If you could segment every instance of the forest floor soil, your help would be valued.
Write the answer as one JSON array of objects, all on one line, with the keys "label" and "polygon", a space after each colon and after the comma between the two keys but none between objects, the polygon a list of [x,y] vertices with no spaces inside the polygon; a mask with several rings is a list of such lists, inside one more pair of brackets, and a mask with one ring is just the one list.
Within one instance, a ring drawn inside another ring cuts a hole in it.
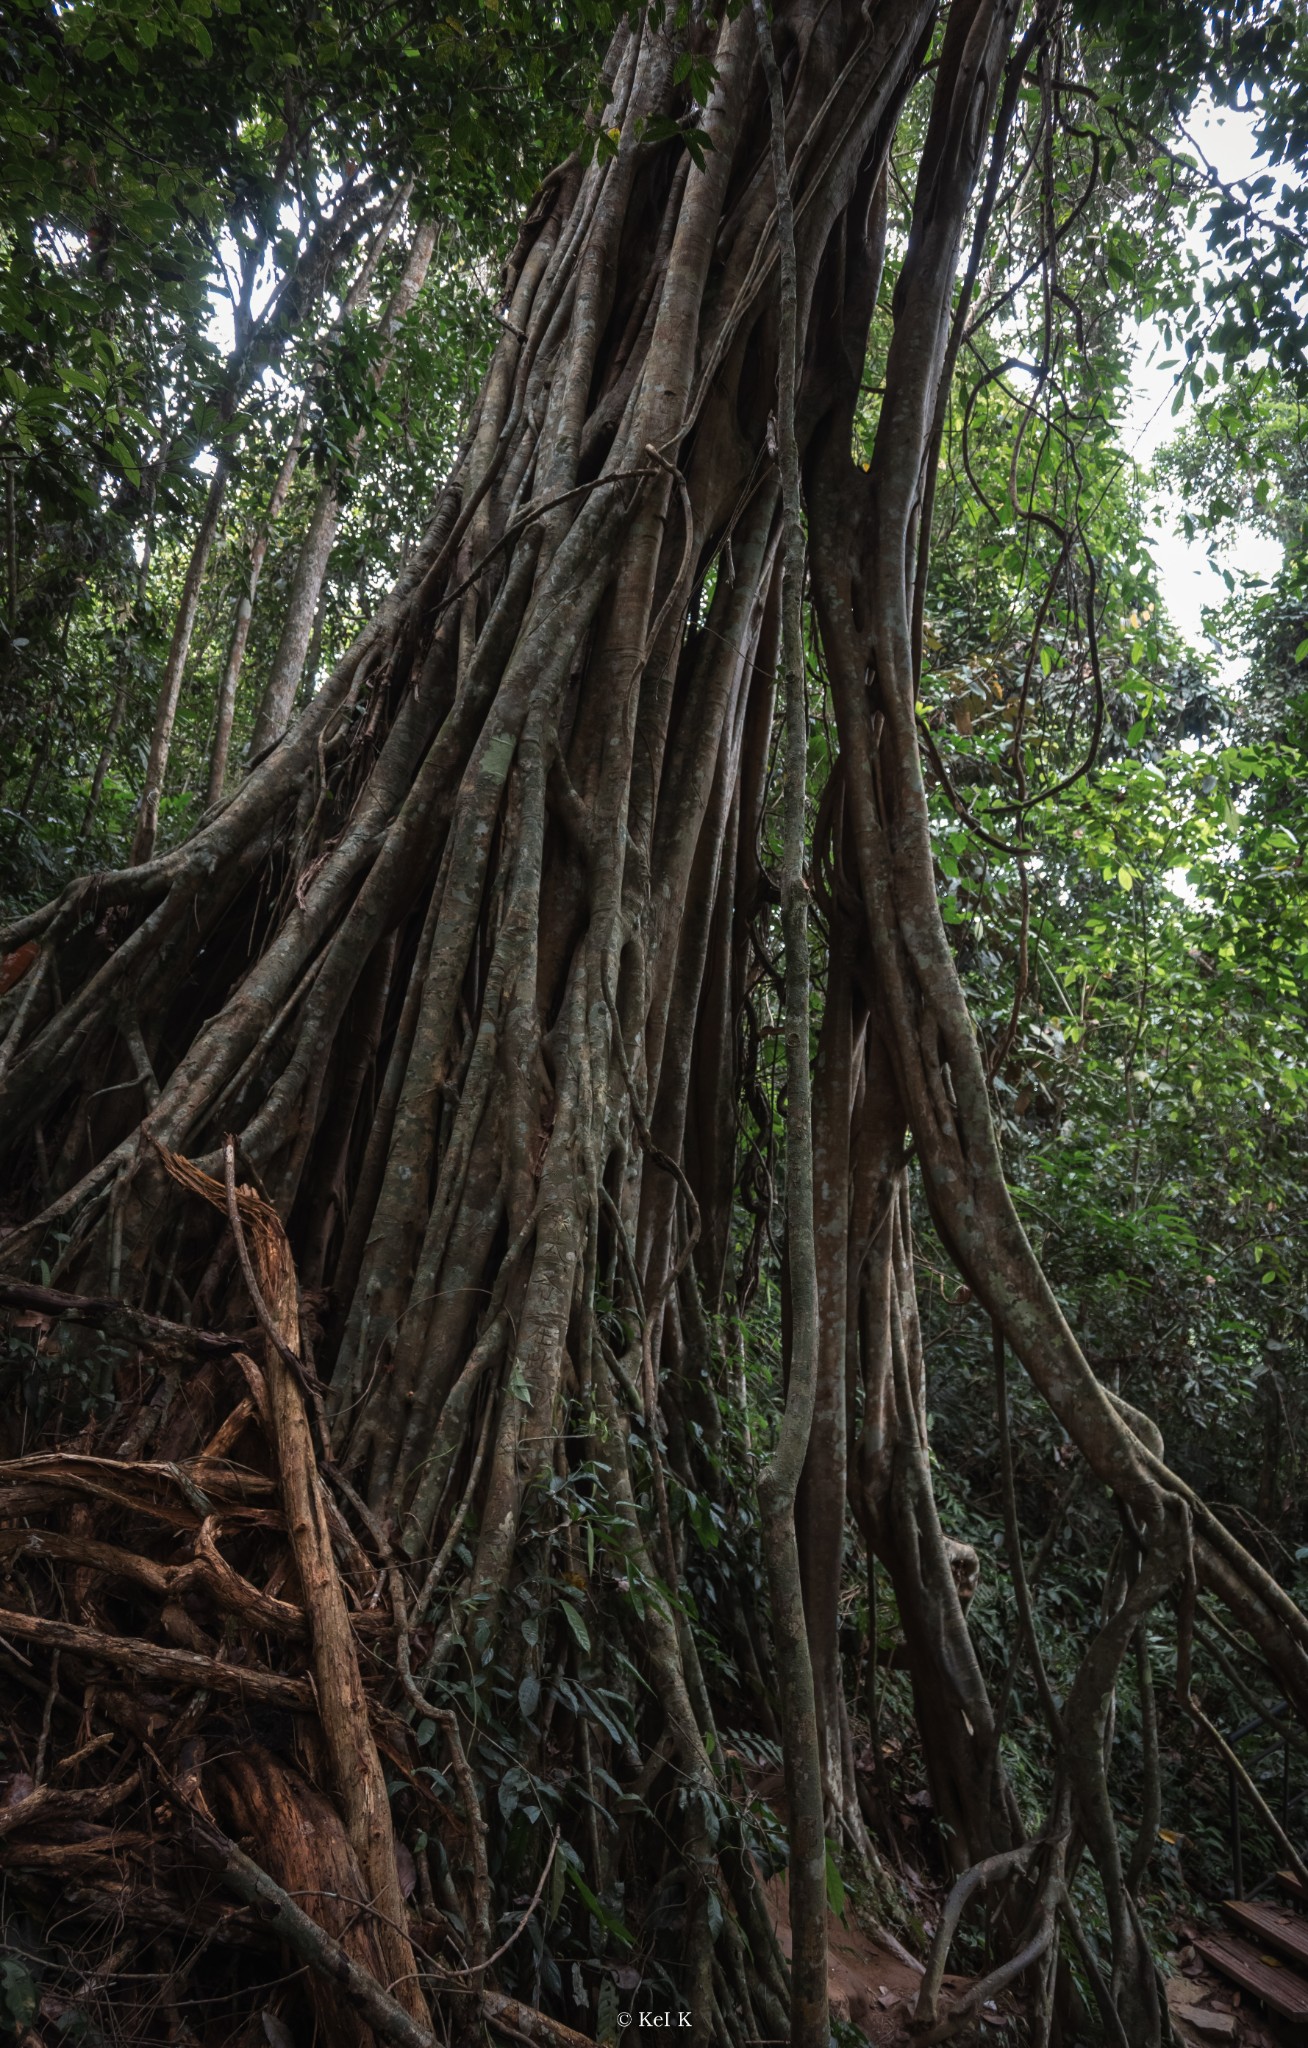
[{"label": "forest floor soil", "polygon": [[[834,1914],[828,1914],[828,1990],[832,2020],[853,2024],[878,2048],[901,2048],[912,2039],[908,2027],[922,1974],[922,1966],[895,1952],[875,1930],[858,1924],[852,1902],[843,1921]],[[786,1875],[781,1872],[766,1882],[765,1891],[777,1936],[788,1959],[792,1950]],[[968,1982],[964,1977],[945,1976],[945,2002]],[[1011,2011],[1005,2002],[995,2011],[997,2021]]]},{"label": "forest floor soil", "polygon": [[1169,1960],[1167,1995],[1169,2009],[1185,2048],[1304,2048],[1306,2030],[1264,2012],[1255,2002],[1245,1997],[1202,1961],[1188,1941]]},{"label": "forest floor soil", "polygon": [[[873,1928],[859,1925],[851,1902],[845,1920],[828,1915],[829,1994],[832,2019],[853,2024],[878,2048],[906,2048],[914,2040],[909,2024],[922,1972],[921,1966],[894,1952]],[[1184,2048],[1304,2048],[1304,2032],[1265,2013],[1203,1964],[1188,1941],[1169,1959],[1168,2006]],[[767,1881],[764,1888],[776,1933],[788,1959],[792,1950],[786,1879],[783,1871]],[[1012,2038],[1018,2015],[1014,2002],[1000,1999],[981,2038],[998,2042]],[[967,1985],[965,1976],[946,1975],[942,2005]]]}]

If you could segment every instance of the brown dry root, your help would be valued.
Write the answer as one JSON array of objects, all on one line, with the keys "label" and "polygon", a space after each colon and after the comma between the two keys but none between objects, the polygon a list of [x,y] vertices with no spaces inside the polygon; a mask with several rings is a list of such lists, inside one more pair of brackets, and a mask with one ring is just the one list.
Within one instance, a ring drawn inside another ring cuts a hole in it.
[{"label": "brown dry root", "polygon": [[[4,1862],[16,1895],[87,1957],[112,1927],[110,1951],[74,1985],[52,1984],[41,2001],[43,2019],[88,2018],[125,1972],[177,2007],[222,2008],[198,2038],[225,2040],[267,1976],[267,1940],[282,1937],[309,1969],[281,2004],[306,2002],[320,2040],[360,2048],[379,2040],[432,2043],[430,1999],[462,2011],[470,1994],[484,2015],[553,2048],[581,2037],[467,1976],[455,1927],[394,1830],[380,1755],[414,1788],[409,1817],[445,1843],[457,1868],[468,1819],[415,1776],[422,1760],[409,1728],[382,1703],[397,1644],[397,1619],[374,1604],[383,1580],[323,1487],[304,1405],[315,1384],[292,1350],[301,1331],[286,1237],[274,1213],[251,1189],[213,1182],[184,1160],[164,1154],[167,1171],[184,1188],[234,1212],[264,1346],[263,1365],[237,1350],[191,1399],[174,1384],[152,1420],[160,1456],[134,1459],[106,1441],[0,1465],[0,1547],[6,1595],[0,1622],[8,1674],[41,1710],[31,1769],[10,1772],[0,1805]],[[128,1319],[126,1328],[166,1357],[183,1339],[154,1319]],[[42,1306],[102,1319],[104,1304],[42,1291]],[[258,1909],[279,1892],[294,1900],[292,1927]],[[160,1387],[140,1375],[141,1405],[154,1406]],[[221,1995],[213,1990],[211,1957],[235,1949],[220,1969]],[[227,1341],[196,1332],[199,1356]]]},{"label": "brown dry root", "polygon": [[[7,1280],[52,1291],[24,1313],[61,1317],[60,1296],[118,1303],[115,1342],[171,1340],[157,1375],[100,1365],[91,1396],[120,1403],[73,1468],[10,1475],[8,1522],[101,1550],[23,1558],[27,1621],[61,1629],[61,1700],[97,1672],[204,1692],[240,1743],[255,1695],[315,1733],[298,1767],[339,1812],[395,2001],[416,2011],[437,1959],[477,1968],[488,1946],[476,1818],[415,1775],[417,1699],[460,1715],[498,1900],[532,1890],[547,1849],[545,1821],[516,1821],[567,1778],[576,1876],[593,1895],[658,1888],[657,1960],[696,2008],[696,2042],[784,2030],[788,1989],[722,1780],[714,1710],[684,1605],[688,1499],[715,1486],[729,1380],[712,1333],[756,1281],[779,1171],[758,1050],[775,981],[766,928],[779,891],[765,868],[782,576],[777,386],[782,303],[776,194],[793,201],[794,447],[807,514],[809,587],[839,730],[829,836],[850,981],[825,1040],[817,1141],[848,1162],[849,1191],[816,1217],[828,1326],[818,1328],[814,1434],[797,1514],[815,1728],[781,1725],[791,1765],[815,1746],[830,1823],[859,1844],[858,1802],[833,1637],[841,1526],[812,1503],[846,1497],[896,1585],[936,1799],[961,1862],[1022,1846],[931,1492],[904,1171],[907,1133],[943,1243],[1026,1372],[1129,1518],[1142,1568],[1092,1650],[1065,1773],[1076,1826],[1112,1889],[1115,1851],[1090,1753],[1118,1663],[1167,1569],[1219,1598],[1302,1711],[1308,1708],[1308,1622],[1099,1387],[1050,1292],[1005,1190],[981,1058],[938,907],[916,721],[915,652],[934,462],[965,307],[954,302],[965,226],[1052,10],[1021,29],[1012,0],[952,0],[937,38],[931,0],[781,0],[770,26],[786,111],[780,180],[754,16],[623,22],[606,63],[602,124],[615,149],[563,164],[542,186],[506,272],[505,326],[459,457],[400,583],[289,732],[182,844],[131,870],[84,878],[3,935],[21,970],[0,1002],[0,1142],[13,1230],[0,1243]],[[885,249],[885,170],[905,99],[919,82],[930,100],[869,468],[849,454]],[[1126,1880],[1114,1893],[1110,1999],[1157,2037]],[[405,1892],[377,1752],[384,1738],[403,1830],[433,1812],[464,1860],[415,1858],[417,1907]],[[114,1736],[87,1757],[88,1788],[128,1759],[155,1792],[144,1736]],[[668,126],[691,116],[686,54],[715,65],[694,159]],[[67,1370],[41,1440],[64,1449],[87,1408]],[[499,1688],[521,1782],[472,1722]],[[767,1627],[742,1617],[760,1721],[769,1715]],[[163,1325],[242,1333],[240,1352],[186,1345]],[[568,2017],[594,2019],[592,1987],[559,1986]],[[850,1376],[863,1382],[862,1440],[846,1444]],[[739,1271],[731,1251],[740,1212],[755,1226]],[[89,1705],[84,1744],[111,1733]],[[115,1574],[104,1545],[143,1561]]]}]

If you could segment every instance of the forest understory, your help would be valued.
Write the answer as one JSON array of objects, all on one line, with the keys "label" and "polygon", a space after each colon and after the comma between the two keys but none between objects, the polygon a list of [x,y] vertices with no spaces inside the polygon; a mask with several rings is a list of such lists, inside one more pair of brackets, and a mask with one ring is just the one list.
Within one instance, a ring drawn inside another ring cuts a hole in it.
[{"label": "forest understory", "polygon": [[[1297,2036],[1200,1953],[1222,1899],[1308,1881],[1304,1453],[1304,520],[1300,33],[1291,12],[971,0],[755,0],[733,9],[376,11],[283,5],[56,12],[26,0],[0,79],[15,129],[5,171],[7,611],[0,679],[0,1912],[0,2025],[22,2042],[307,2048],[634,2041],[657,2021],[703,2048],[872,2043],[1281,2043]],[[1277,585],[1231,598],[1247,666],[1234,683],[1169,624],[1122,422],[1135,320],[1174,335],[1189,423],[1164,458],[1195,527],[1264,520],[1285,549]],[[1277,180],[1223,182],[1184,136],[1201,96],[1258,107]],[[104,67],[122,61],[122,116],[98,112]],[[106,369],[63,376],[90,332]]]}]

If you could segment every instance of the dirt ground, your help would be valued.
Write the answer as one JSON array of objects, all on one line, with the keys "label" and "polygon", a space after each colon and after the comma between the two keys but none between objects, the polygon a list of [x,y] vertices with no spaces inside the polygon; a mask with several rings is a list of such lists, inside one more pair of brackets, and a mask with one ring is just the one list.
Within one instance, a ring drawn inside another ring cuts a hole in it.
[{"label": "dirt ground", "polygon": [[[852,1907],[846,1925],[833,1915],[828,1915],[829,1991],[832,2018],[854,2024],[876,2048],[910,2048],[914,2038],[908,2026],[922,1973],[921,1965],[854,1923]],[[1169,1959],[1168,2004],[1184,2048],[1308,2048],[1308,2032],[1274,2020],[1204,1965],[1188,1942]],[[1011,2004],[1003,2000],[988,2016],[977,2038],[996,2044],[1021,2040],[1017,2014]],[[764,1886],[780,1944],[789,1958],[792,1942],[783,1874]],[[962,1988],[965,1978],[946,1976],[945,2004],[951,1988]]]},{"label": "dirt ground", "polygon": [[[860,2029],[875,2048],[901,2048],[912,2039],[906,2027],[916,1998],[923,1967],[904,1951],[898,1953],[855,1922],[851,1906],[846,1924],[832,1914],[828,1914],[829,1990],[831,2019],[849,2022]],[[765,1889],[780,1945],[788,1958],[791,1952],[791,1932],[784,1874],[767,1882]],[[951,1987],[961,1987],[965,1979],[946,1976],[946,2000]],[[993,2037],[997,2043],[1004,2037],[997,2031]],[[996,2022],[1004,2016],[996,2009]]]}]

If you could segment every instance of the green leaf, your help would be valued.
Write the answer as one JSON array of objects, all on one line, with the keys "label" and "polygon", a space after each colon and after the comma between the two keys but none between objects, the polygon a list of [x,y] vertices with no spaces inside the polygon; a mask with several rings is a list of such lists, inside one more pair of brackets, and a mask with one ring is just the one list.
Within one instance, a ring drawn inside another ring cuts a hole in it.
[{"label": "green leaf", "polygon": [[563,1901],[567,1877],[567,1863],[562,1853],[556,1853],[551,1869],[548,1892],[546,1924],[552,1924],[557,1917]]},{"label": "green leaf", "polygon": [[615,2048],[618,2038],[618,1993],[612,1977],[606,1976],[601,1981],[597,2001],[596,2040],[606,2048]]},{"label": "green leaf", "polygon": [[501,1814],[506,1821],[511,1819],[532,1789],[527,1773],[519,1766],[515,1765],[503,1776],[498,1789],[498,1803]]},{"label": "green leaf", "polygon": [[530,1719],[535,1713],[539,1702],[541,1689],[538,1677],[533,1673],[528,1672],[520,1681],[518,1692],[519,1708],[525,1718]]},{"label": "green leaf", "polygon": [[605,1929],[629,1947],[634,1946],[634,1938],[621,1920],[605,1907],[585,1882],[575,1863],[568,1861],[567,1873],[589,1910]]},{"label": "green leaf", "polygon": [[37,1986],[25,1965],[17,1957],[10,1955],[0,1958],[0,1997],[15,2030],[30,2026],[35,2019],[38,2008]]},{"label": "green leaf", "polygon": [[134,485],[140,485],[140,470],[133,452],[119,439],[114,439],[109,443],[110,451],[129,481]]},{"label": "green leaf", "polygon": [[577,1608],[568,1600],[561,1603],[562,1611],[579,1646],[585,1652],[589,1652],[591,1645],[586,1623]]}]

